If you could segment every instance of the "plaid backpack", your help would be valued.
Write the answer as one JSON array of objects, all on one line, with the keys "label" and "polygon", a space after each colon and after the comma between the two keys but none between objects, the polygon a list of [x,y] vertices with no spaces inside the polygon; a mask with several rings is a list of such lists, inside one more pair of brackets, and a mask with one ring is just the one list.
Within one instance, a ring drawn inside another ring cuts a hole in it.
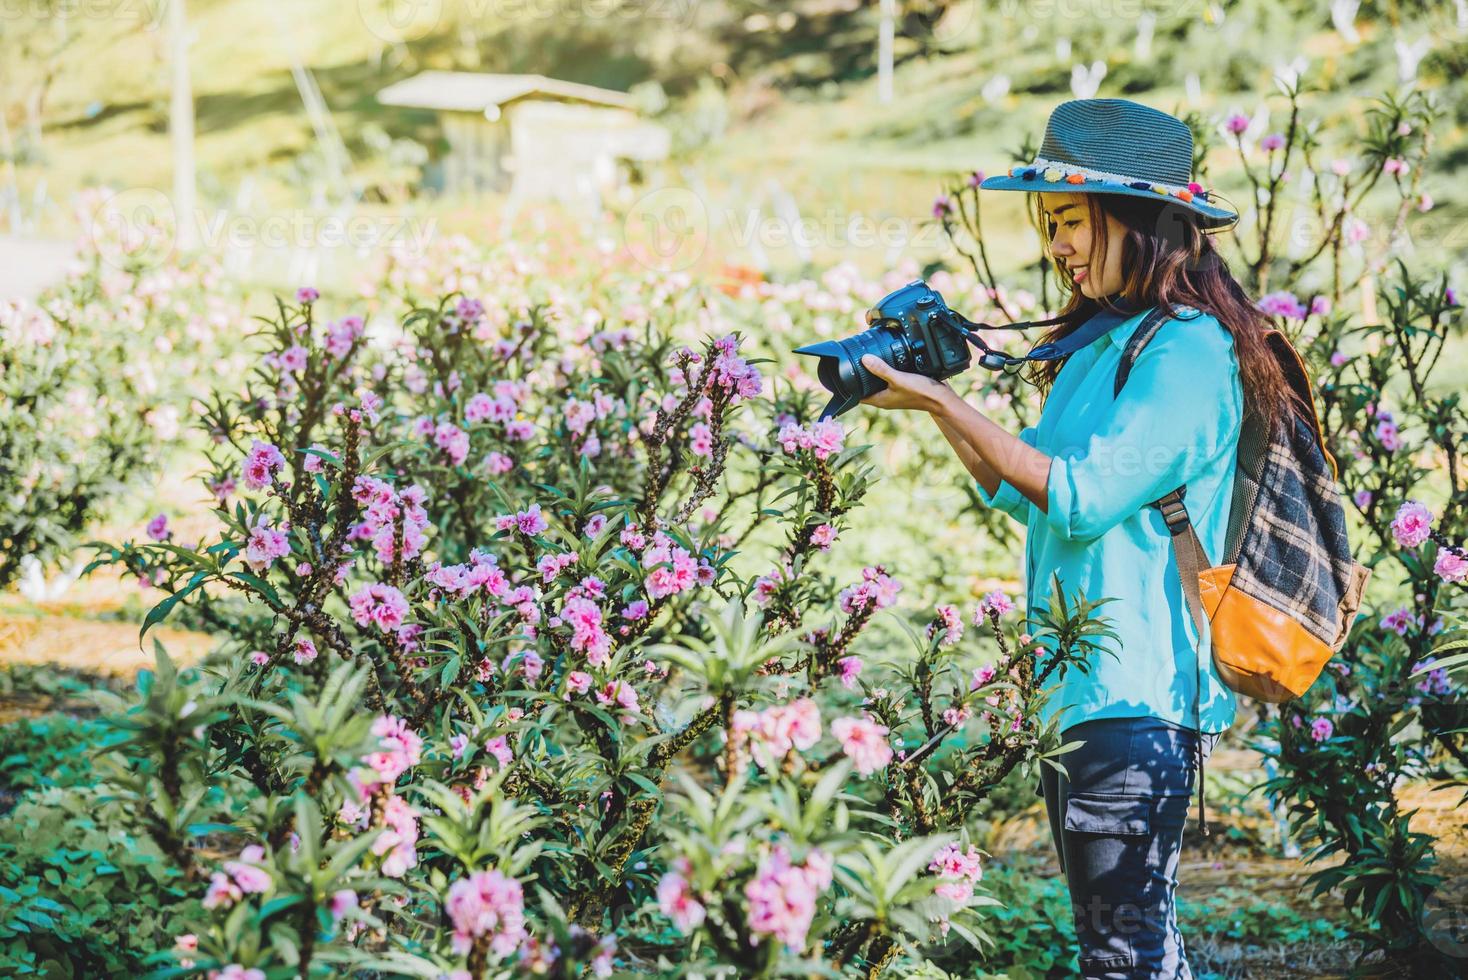
[{"label": "plaid backpack", "polygon": [[[1258,420],[1250,419],[1240,433],[1234,489],[1223,554],[1217,564],[1210,562],[1188,517],[1182,486],[1153,502],[1167,523],[1189,610],[1204,648],[1210,647],[1219,678],[1233,691],[1276,704],[1304,694],[1345,640],[1360,604],[1370,570],[1352,559],[1335,461],[1324,448],[1312,387],[1301,358],[1281,332],[1270,329],[1266,339],[1300,405],[1311,405],[1309,420],[1292,411],[1286,432],[1266,433]],[[1126,344],[1116,376],[1114,392],[1119,394],[1138,355],[1166,320],[1197,317],[1197,311],[1180,305],[1170,312],[1157,308],[1146,316]]]}]

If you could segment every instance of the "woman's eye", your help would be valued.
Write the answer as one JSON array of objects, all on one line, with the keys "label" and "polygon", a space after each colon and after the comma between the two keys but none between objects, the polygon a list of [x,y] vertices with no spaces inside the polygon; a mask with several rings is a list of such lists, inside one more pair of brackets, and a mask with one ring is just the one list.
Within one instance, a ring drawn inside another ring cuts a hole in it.
[{"label": "woman's eye", "polygon": [[1081,222],[1079,220],[1062,223],[1065,228],[1074,228],[1079,226]]}]

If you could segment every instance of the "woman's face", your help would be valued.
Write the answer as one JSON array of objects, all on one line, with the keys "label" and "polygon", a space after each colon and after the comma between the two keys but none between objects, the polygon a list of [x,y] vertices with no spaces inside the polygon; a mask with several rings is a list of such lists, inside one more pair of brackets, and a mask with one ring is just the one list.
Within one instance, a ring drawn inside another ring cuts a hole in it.
[{"label": "woman's face", "polygon": [[1105,215],[1107,240],[1113,247],[1102,250],[1093,229],[1090,208],[1084,195],[1073,193],[1041,192],[1040,198],[1046,219],[1055,225],[1050,247],[1052,254],[1071,274],[1080,292],[1088,298],[1097,299],[1119,292],[1124,282],[1121,266],[1121,249],[1119,245],[1125,234],[1125,226],[1113,216]]}]

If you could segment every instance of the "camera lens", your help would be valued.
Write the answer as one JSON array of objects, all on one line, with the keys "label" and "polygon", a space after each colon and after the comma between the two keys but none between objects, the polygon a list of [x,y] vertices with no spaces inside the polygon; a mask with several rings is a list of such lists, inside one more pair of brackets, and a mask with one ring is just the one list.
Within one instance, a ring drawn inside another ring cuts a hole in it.
[{"label": "camera lens", "polygon": [[901,333],[880,326],[876,326],[853,336],[798,348],[795,352],[819,356],[817,376],[822,385],[832,393],[832,397],[822,413],[822,419],[841,414],[871,395],[885,389],[886,384],[861,365],[862,355],[873,354],[899,370],[911,370],[912,358],[907,342]]}]

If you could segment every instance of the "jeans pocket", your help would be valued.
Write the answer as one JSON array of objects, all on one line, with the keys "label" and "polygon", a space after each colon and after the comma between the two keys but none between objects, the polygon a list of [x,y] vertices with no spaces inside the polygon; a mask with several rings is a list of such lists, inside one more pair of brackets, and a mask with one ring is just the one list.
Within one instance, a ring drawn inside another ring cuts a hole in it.
[{"label": "jeans pocket", "polygon": [[1144,796],[1073,793],[1067,797],[1063,825],[1067,831],[1112,836],[1144,836],[1149,834],[1152,800]]}]

